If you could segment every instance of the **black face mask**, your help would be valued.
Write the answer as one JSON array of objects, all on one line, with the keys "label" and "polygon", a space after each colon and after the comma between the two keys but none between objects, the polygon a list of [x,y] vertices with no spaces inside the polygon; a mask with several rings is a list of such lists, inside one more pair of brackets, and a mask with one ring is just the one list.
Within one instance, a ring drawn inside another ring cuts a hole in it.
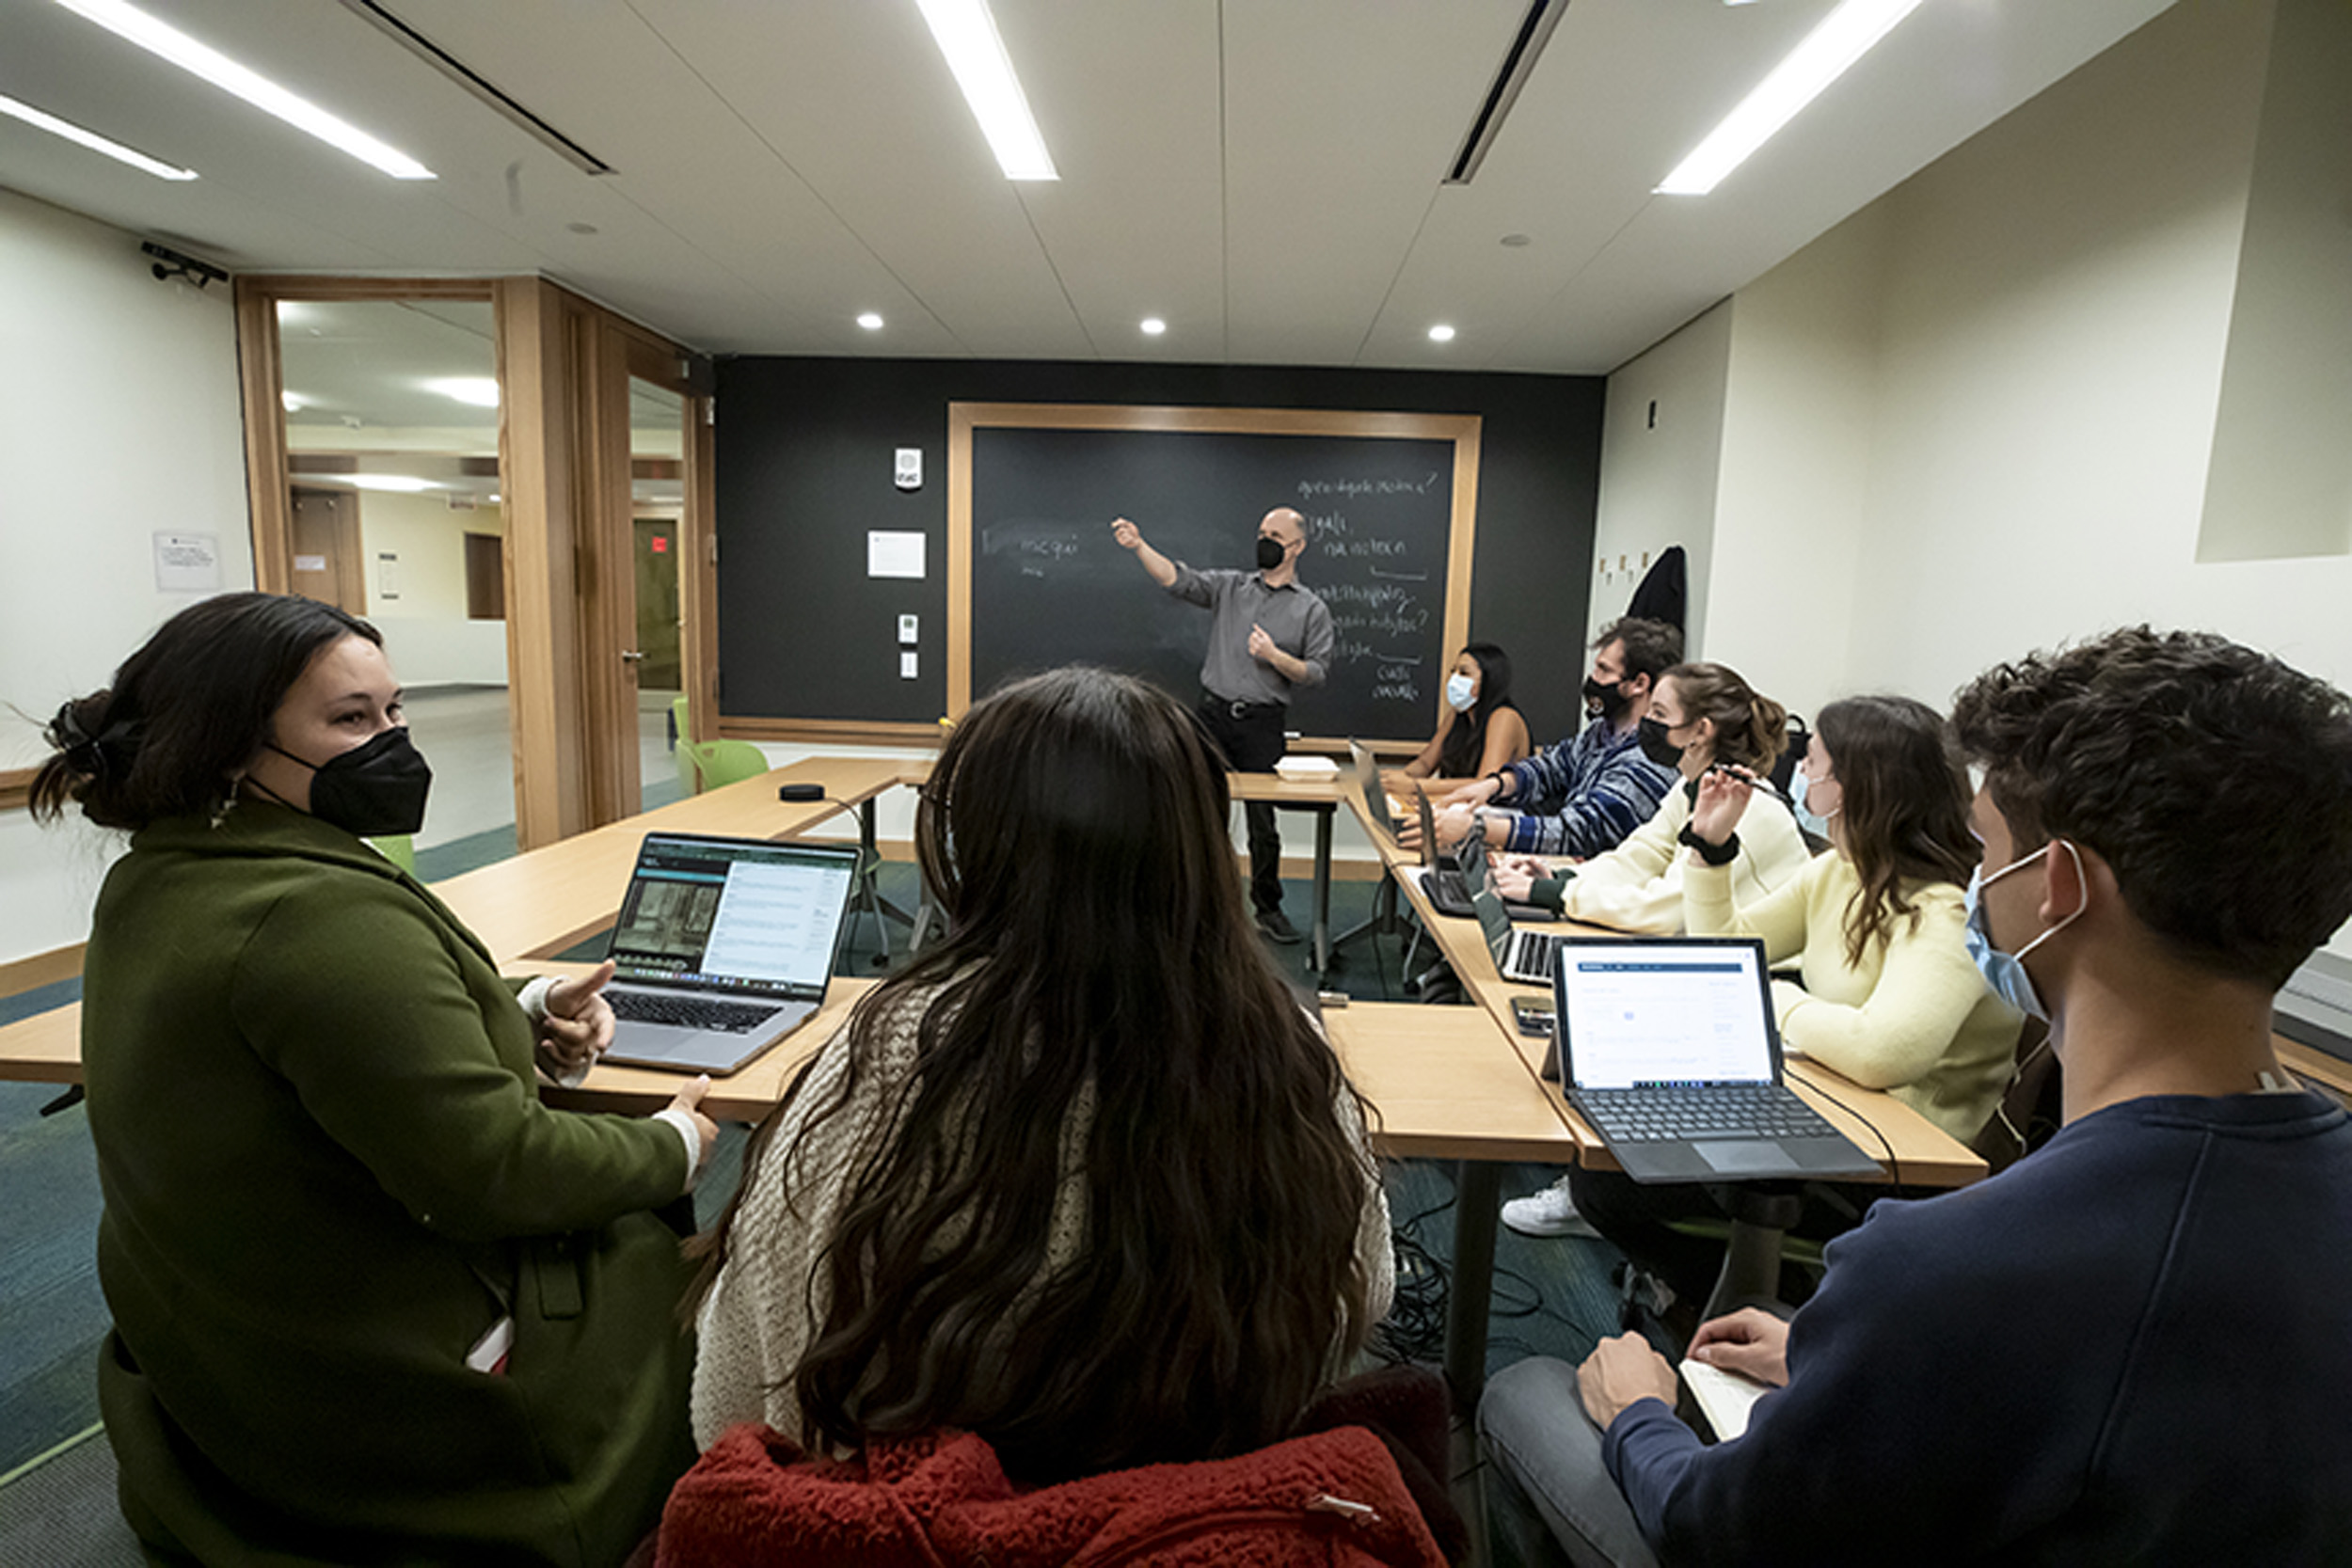
[{"label": "black face mask", "polygon": [[1678,768],[1687,748],[1673,744],[1670,738],[1670,726],[1655,717],[1645,716],[1637,724],[1637,742],[1642,752],[1646,758],[1661,767],[1672,768]]},{"label": "black face mask", "polygon": [[1613,723],[1630,705],[1632,699],[1623,691],[1622,685],[1604,685],[1595,677],[1587,676],[1581,689],[1587,709]]},{"label": "black face mask", "polygon": [[421,828],[432,774],[405,726],[395,726],[322,764],[311,764],[272,744],[270,749],[312,770],[310,814],[361,838],[412,834]]},{"label": "black face mask", "polygon": [[1280,541],[1265,536],[1260,536],[1256,542],[1256,562],[1262,570],[1273,570],[1281,564],[1286,553],[1286,547]]}]

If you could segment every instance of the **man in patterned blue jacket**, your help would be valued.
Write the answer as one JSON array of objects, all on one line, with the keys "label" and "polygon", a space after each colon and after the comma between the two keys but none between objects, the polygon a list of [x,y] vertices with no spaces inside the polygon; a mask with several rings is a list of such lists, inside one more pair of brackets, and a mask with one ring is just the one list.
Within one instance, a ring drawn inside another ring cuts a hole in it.
[{"label": "man in patterned blue jacket", "polygon": [[1663,622],[1627,617],[1610,624],[1593,642],[1594,667],[1582,689],[1591,721],[1577,736],[1448,795],[1436,826],[1440,847],[1450,847],[1476,829],[1491,847],[1538,854],[1588,857],[1613,848],[1653,816],[1668,790],[1680,782],[1675,769],[1650,761],[1638,747],[1638,730],[1659,676],[1682,659],[1680,631]]}]

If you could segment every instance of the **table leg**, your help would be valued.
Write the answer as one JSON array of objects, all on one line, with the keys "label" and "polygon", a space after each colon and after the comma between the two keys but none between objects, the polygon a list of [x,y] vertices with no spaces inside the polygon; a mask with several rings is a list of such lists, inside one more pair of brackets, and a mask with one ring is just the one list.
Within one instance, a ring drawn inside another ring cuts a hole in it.
[{"label": "table leg", "polygon": [[1447,1306],[1445,1370],[1457,1410],[1465,1414],[1474,1410],[1485,1381],[1494,1259],[1499,1213],[1502,1165],[1492,1162],[1463,1160],[1456,1164],[1453,1273]]},{"label": "table leg", "polygon": [[1329,914],[1333,829],[1336,807],[1325,807],[1315,812],[1314,892],[1314,918],[1312,931],[1312,950],[1315,971],[1319,975],[1328,972],[1332,948]]}]

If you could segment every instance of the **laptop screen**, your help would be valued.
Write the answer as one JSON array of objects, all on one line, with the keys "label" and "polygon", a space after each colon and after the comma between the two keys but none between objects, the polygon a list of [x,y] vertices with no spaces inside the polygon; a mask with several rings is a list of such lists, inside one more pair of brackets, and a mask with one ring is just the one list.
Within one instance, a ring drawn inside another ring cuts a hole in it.
[{"label": "laptop screen", "polygon": [[1377,760],[1369,748],[1352,738],[1349,743],[1355,783],[1367,821],[1393,844],[1399,840],[1396,826],[1388,809],[1387,798],[1378,775]]},{"label": "laptop screen", "polygon": [[1606,1089],[1668,1084],[1770,1083],[1777,1081],[1777,1053],[1762,944],[1750,938],[1687,938],[1665,941],[1613,939],[1562,942],[1556,959],[1555,998],[1564,1069],[1577,1088]]},{"label": "laptop screen", "polygon": [[821,997],[830,974],[858,853],[854,848],[654,833],[645,838],[609,950],[621,980],[743,991],[752,996]]}]

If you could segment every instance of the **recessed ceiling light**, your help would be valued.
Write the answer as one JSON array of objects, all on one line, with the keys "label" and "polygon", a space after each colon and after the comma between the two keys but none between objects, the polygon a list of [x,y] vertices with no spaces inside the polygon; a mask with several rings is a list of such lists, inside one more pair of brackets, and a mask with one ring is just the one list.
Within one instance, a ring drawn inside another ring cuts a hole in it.
[{"label": "recessed ceiling light", "polygon": [[1661,195],[1706,195],[1915,9],[1921,0],[1843,0],[1655,189]]},{"label": "recessed ceiling light", "polygon": [[194,181],[199,177],[196,171],[167,164],[69,121],[57,118],[10,97],[0,95],[0,112],[12,118],[162,179],[177,182]]},{"label": "recessed ceiling light", "polygon": [[1167,329],[1167,324],[1163,319],[1155,317],[1144,318],[1139,325],[1141,330],[1145,335],[1157,336],[1164,334]]},{"label": "recessed ceiling light", "polygon": [[1500,243],[1504,246],[1516,248],[1529,246],[1532,243],[1532,238],[1528,234],[1516,232],[1502,236]]},{"label": "recessed ceiling light", "polygon": [[1455,328],[1450,325],[1438,324],[1428,328],[1428,336],[1431,341],[1438,342],[1447,342],[1453,341],[1455,335]]},{"label": "recessed ceiling light", "polygon": [[342,482],[361,489],[400,493],[418,493],[443,488],[437,483],[407,475],[357,473],[338,476],[318,476],[327,483]]},{"label": "recessed ceiling light", "polygon": [[404,153],[175,28],[119,0],[57,0],[58,4],[259,108],[399,180],[435,180],[434,172]]},{"label": "recessed ceiling light", "polygon": [[884,326],[884,320],[879,313],[868,311],[860,314],[856,319],[858,326],[870,331],[879,330]]},{"label": "recessed ceiling light", "polygon": [[596,225],[584,222],[572,222],[565,226],[568,231],[575,234],[585,236],[597,234],[599,230]]},{"label": "recessed ceiling light", "polygon": [[489,408],[498,407],[500,401],[499,384],[494,377],[452,377],[424,380],[421,384],[424,389],[469,405]]},{"label": "recessed ceiling light", "polygon": [[1058,177],[985,0],[916,0],[1008,180],[1055,182]]}]

